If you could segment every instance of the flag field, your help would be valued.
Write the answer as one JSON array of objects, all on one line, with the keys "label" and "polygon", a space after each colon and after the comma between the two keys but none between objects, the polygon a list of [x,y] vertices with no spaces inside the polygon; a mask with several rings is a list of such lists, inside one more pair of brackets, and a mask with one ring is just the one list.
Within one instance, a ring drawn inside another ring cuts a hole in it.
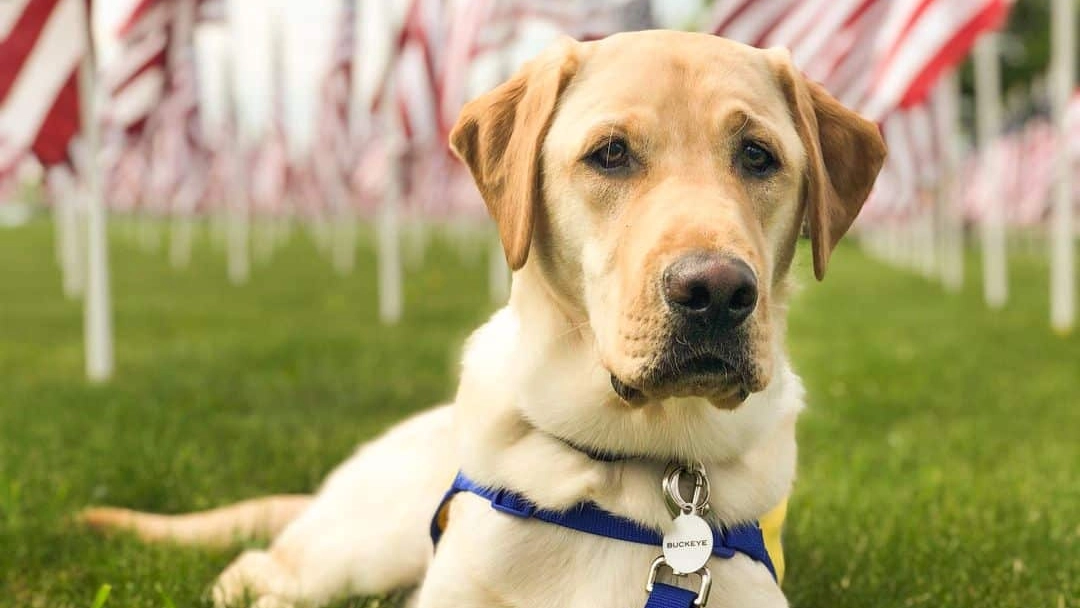
[{"label": "flag field", "polygon": [[[166,252],[150,255],[115,237],[111,249],[117,354],[115,380],[91,386],[83,379],[81,303],[62,298],[48,222],[0,231],[0,430],[0,607],[87,608],[107,583],[103,608],[200,607],[206,587],[236,553],[144,545],[128,537],[102,538],[79,529],[70,518],[82,506],[105,503],[166,512],[202,509],[262,494],[309,491],[358,444],[409,413],[451,397],[462,339],[491,312],[484,254],[466,260],[448,243],[435,239],[422,266],[409,272],[402,323],[386,327],[378,322],[374,246],[370,231],[362,240],[354,273],[341,278],[300,232],[267,265],[254,265],[249,283],[232,287],[226,279],[224,256],[211,247],[204,229],[188,270],[170,270]],[[1056,337],[1046,328],[1047,274],[1044,262],[1020,255],[1010,257],[1010,302],[999,312],[983,307],[977,255],[968,256],[966,290],[951,297],[923,278],[879,264],[849,244],[837,251],[825,283],[815,283],[805,256],[792,271],[804,285],[792,302],[788,344],[807,386],[809,407],[799,423],[799,475],[786,530],[788,574],[784,587],[793,606],[886,607],[932,606],[1066,608],[1080,606],[1080,336]],[[369,605],[354,599],[340,606]]]}]

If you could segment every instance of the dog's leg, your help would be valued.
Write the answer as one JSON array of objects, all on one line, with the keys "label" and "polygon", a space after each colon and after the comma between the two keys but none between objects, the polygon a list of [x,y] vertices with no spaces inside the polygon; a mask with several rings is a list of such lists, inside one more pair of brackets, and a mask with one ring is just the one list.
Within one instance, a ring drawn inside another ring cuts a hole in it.
[{"label": "dog's leg", "polygon": [[457,465],[451,432],[452,412],[446,406],[412,418],[360,450],[329,477],[313,503],[277,537],[268,550],[246,552],[230,565],[214,586],[213,594],[216,605],[231,606],[248,599],[263,602],[318,606],[344,596],[380,595],[420,584],[432,554],[428,525],[441,497],[453,478]]}]

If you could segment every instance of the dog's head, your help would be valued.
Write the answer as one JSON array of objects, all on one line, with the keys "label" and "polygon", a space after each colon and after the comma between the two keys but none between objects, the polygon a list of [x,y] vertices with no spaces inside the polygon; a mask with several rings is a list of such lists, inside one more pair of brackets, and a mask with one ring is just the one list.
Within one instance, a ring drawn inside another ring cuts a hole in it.
[{"label": "dog's head", "polygon": [[466,105],[451,136],[452,147],[469,167],[497,225],[510,267],[544,284],[558,307],[574,322],[589,327],[615,392],[628,403],[642,403],[674,396],[702,396],[721,408],[734,407],[769,383],[776,363],[773,338],[782,322],[783,285],[804,218],[809,223],[815,274],[821,280],[831,251],[857,215],[884,160],[885,148],[876,126],[847,109],[796,70],[785,51],[757,49],[707,35],[670,32],[640,32],[583,44],[564,39],[527,65],[505,84]]}]

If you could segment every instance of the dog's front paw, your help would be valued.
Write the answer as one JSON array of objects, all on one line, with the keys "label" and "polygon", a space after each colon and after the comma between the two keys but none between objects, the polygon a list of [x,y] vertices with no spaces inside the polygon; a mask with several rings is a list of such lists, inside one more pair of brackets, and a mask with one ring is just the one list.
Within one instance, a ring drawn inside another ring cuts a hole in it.
[{"label": "dog's front paw", "polygon": [[223,573],[215,583],[212,592],[213,604],[218,608],[291,608],[294,604],[285,598],[293,597],[295,584],[293,575],[269,553],[264,551],[246,551],[237,558]]}]

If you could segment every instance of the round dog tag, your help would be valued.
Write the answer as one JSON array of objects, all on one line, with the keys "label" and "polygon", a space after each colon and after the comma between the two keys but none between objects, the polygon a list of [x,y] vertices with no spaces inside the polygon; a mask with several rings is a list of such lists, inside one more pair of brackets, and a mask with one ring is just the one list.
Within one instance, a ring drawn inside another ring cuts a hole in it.
[{"label": "round dog tag", "polygon": [[663,537],[663,554],[666,562],[676,574],[684,574],[696,572],[706,565],[712,552],[713,544],[713,536],[712,531],[704,519],[695,514],[687,514],[683,513],[674,519],[672,528]]}]

